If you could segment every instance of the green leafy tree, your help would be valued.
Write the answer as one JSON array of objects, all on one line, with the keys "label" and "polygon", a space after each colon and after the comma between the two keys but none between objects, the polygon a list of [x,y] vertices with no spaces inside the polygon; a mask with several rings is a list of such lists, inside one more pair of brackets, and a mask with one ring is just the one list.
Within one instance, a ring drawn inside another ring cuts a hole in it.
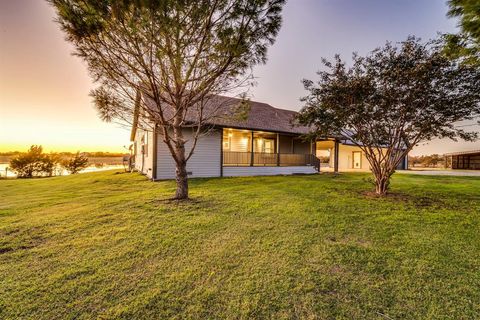
[{"label": "green leafy tree", "polygon": [[9,167],[16,173],[18,178],[31,178],[35,176],[52,176],[56,169],[59,162],[59,158],[57,154],[44,154],[42,146],[32,145],[27,153],[22,153],[11,159]]},{"label": "green leafy tree", "polygon": [[439,163],[440,163],[444,161],[440,155],[436,154],[431,154],[433,155],[424,156],[423,158],[422,165],[426,167],[437,167]]},{"label": "green leafy tree", "polygon": [[[102,119],[126,122],[149,130],[154,128],[158,129],[176,164],[176,199],[188,199],[188,186],[186,165],[196,146],[197,139],[210,128],[204,124],[222,107],[210,108],[207,113],[205,105],[213,103],[215,95],[237,90],[252,84],[251,69],[254,65],[266,63],[267,49],[273,43],[281,24],[281,11],[285,0],[136,0],[49,0],[56,10],[60,26],[76,49],[75,54],[87,62],[90,73],[99,85],[91,93]],[[149,100],[149,107],[141,101]],[[185,145],[190,140],[189,148]],[[189,136],[185,134],[188,127]]]},{"label": "green leafy tree", "polygon": [[448,15],[451,17],[459,18],[459,26],[461,30],[458,34],[449,34],[445,35],[446,43],[445,52],[450,56],[454,58],[463,57],[463,62],[475,65],[480,66],[480,0],[448,0],[449,9]]},{"label": "green leafy tree", "polygon": [[412,167],[443,167],[447,167],[449,163],[445,163],[445,155],[433,154],[431,155],[413,156],[409,156],[408,161],[409,159],[409,165]]},{"label": "green leafy tree", "polygon": [[377,194],[382,195],[387,193],[391,176],[402,159],[417,144],[437,138],[460,138],[471,141],[478,137],[478,132],[467,132],[453,124],[459,121],[473,119],[480,116],[480,69],[446,58],[438,41],[423,44],[417,39],[410,37],[398,47],[388,43],[382,48],[378,48],[365,57],[353,55],[353,67],[348,67],[337,54],[334,63],[324,60],[326,70],[318,72],[319,78],[317,84],[310,80],[303,80],[305,88],[310,94],[303,99],[305,104],[298,118],[299,122],[313,127],[312,135],[319,137],[342,136],[352,140],[364,153],[370,164],[374,177]]},{"label": "green leafy tree", "polygon": [[71,174],[75,174],[88,167],[89,163],[89,159],[83,154],[79,152],[77,152],[72,158],[63,160],[61,164],[63,165],[61,166]]}]

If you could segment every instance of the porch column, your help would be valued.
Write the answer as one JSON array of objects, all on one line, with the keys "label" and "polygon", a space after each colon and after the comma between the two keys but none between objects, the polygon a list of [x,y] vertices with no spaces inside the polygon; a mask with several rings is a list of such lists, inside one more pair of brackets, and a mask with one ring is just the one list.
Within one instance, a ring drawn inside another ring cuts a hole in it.
[{"label": "porch column", "polygon": [[220,136],[220,177],[223,177],[223,152],[224,154],[223,145],[223,133],[224,129],[222,128],[221,127]]},{"label": "porch column", "polygon": [[254,131],[251,131],[251,145],[250,147],[251,153],[250,166],[253,166],[254,164]]},{"label": "porch column", "polygon": [[155,181],[157,177],[157,173],[158,165],[157,161],[158,153],[158,126],[159,125],[155,124],[153,130],[153,135],[152,139],[153,147],[153,151],[152,160],[153,164],[152,173],[152,181]]},{"label": "porch column", "polygon": [[276,146],[277,162],[277,166],[280,166],[280,160],[279,143],[280,143],[279,139],[279,135],[277,132],[276,137]]},{"label": "porch column", "polygon": [[311,150],[310,161],[315,161],[313,162],[316,167],[317,162],[318,164],[318,170],[316,171],[320,172],[321,168],[321,162],[319,158],[318,159],[316,155],[317,147],[317,142],[316,138],[311,140]]},{"label": "porch column", "polygon": [[334,172],[337,173],[338,173],[339,155],[339,142],[336,138],[335,140],[334,153]]}]

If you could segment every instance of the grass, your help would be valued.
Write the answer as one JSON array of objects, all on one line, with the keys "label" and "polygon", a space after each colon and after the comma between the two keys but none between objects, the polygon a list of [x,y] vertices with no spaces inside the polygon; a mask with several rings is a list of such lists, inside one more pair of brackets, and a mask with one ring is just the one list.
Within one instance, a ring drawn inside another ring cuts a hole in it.
[{"label": "grass", "polygon": [[204,319],[208,318],[279,319],[469,319],[480,318],[480,179],[472,177],[447,177],[395,175],[392,184],[393,196],[379,200],[367,195],[371,187],[363,174],[205,179],[191,180],[192,201],[181,203],[164,201],[174,192],[174,183],[170,181],[153,183],[138,175],[109,171],[73,176],[28,180],[0,180],[0,319],[7,319],[130,319],[149,318]]}]

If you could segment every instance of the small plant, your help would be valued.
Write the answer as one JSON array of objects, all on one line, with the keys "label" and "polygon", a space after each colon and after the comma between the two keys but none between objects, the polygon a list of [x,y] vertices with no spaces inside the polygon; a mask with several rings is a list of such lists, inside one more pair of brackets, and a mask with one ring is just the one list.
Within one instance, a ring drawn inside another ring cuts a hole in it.
[{"label": "small plant", "polygon": [[72,158],[64,160],[62,163],[62,167],[66,170],[71,174],[75,174],[86,168],[88,165],[88,159],[83,153],[77,152]]},{"label": "small plant", "polygon": [[32,145],[28,152],[20,154],[14,158],[10,162],[10,169],[16,173],[18,178],[31,178],[35,176],[52,176],[59,162],[59,156],[53,153],[51,154],[44,154],[42,146],[36,145]]}]

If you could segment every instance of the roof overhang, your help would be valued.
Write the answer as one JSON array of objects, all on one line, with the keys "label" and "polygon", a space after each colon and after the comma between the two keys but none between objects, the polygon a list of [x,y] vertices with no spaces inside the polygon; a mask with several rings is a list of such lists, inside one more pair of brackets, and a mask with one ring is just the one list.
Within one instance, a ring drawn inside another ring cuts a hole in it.
[{"label": "roof overhang", "polygon": [[469,155],[480,154],[480,150],[474,150],[470,151],[457,152],[449,153],[444,154],[447,156],[467,155]]}]

